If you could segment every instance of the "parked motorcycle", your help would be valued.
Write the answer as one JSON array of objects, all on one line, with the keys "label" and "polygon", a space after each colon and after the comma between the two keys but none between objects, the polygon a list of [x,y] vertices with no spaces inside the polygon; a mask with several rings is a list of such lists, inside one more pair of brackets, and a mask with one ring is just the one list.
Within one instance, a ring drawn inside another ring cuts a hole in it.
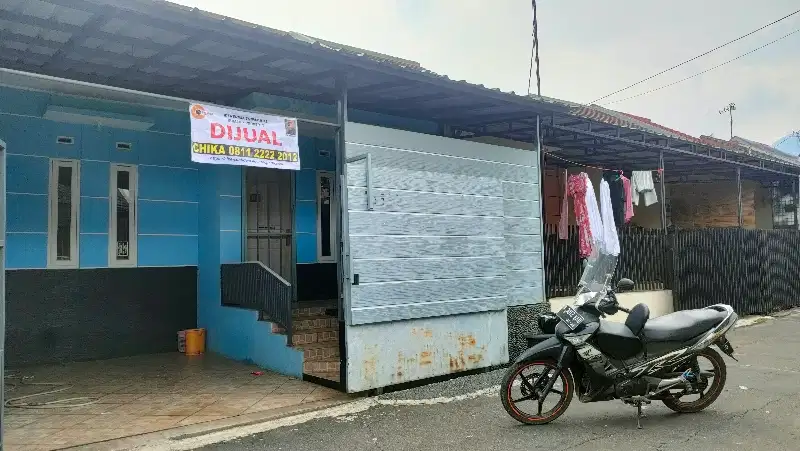
[{"label": "parked motorcycle", "polygon": [[[637,408],[637,427],[641,429],[642,405],[658,400],[674,411],[684,413],[698,412],[712,404],[722,392],[726,379],[726,363],[713,345],[735,360],[733,347],[725,336],[739,318],[729,305],[719,304],[701,309],[681,311],[651,319],[648,305],[639,304],[629,310],[620,306],[615,293],[632,290],[634,283],[628,279],[620,279],[613,290],[609,284],[618,260],[614,255],[594,254],[587,262],[573,303],[553,314],[540,316],[539,323],[546,334],[529,337],[528,349],[509,367],[501,385],[501,397],[504,408],[513,418],[522,423],[538,425],[550,423],[563,414],[577,392],[580,401],[586,403],[618,399]],[[624,324],[605,320],[606,315],[614,315],[620,311],[629,314]],[[554,401],[553,407],[545,408],[545,401]]]}]

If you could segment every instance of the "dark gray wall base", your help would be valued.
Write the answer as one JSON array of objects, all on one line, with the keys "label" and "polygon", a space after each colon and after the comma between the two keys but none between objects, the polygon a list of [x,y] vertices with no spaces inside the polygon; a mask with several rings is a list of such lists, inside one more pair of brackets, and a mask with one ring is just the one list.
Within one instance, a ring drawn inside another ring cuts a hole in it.
[{"label": "dark gray wall base", "polygon": [[154,268],[51,270],[11,270],[6,273],[6,300],[7,306],[6,361],[9,367],[37,364],[102,359],[152,353],[177,351],[177,331],[196,327],[197,315],[197,267]]},{"label": "dark gray wall base", "polygon": [[531,334],[536,334],[541,332],[537,324],[537,317],[542,313],[550,311],[550,307],[549,302],[544,302],[539,304],[509,307],[507,310],[508,332],[508,345],[510,362],[512,362],[523,352],[527,349],[525,336]]}]

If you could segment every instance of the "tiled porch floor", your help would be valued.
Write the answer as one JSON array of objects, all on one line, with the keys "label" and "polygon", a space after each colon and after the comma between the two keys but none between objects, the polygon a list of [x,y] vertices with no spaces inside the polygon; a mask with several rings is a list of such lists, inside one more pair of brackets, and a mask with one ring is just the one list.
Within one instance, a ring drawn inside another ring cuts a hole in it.
[{"label": "tiled porch floor", "polygon": [[[10,451],[26,451],[56,449],[137,435],[312,402],[346,397],[342,393],[303,381],[268,372],[258,376],[250,374],[258,368],[212,355],[190,358],[176,353],[48,366],[7,371],[6,400],[65,386],[31,385],[35,383],[63,383],[68,389],[58,393],[26,399],[19,402],[39,403],[68,398],[89,397],[92,403],[81,407],[61,408],[5,408],[5,448]],[[21,385],[16,376],[31,377]]]}]

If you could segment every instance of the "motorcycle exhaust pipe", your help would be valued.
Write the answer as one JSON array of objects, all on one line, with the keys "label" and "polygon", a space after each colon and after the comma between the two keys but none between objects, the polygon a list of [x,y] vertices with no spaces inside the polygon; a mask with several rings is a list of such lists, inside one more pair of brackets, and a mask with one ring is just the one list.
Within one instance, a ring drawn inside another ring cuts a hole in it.
[{"label": "motorcycle exhaust pipe", "polygon": [[675,378],[668,379],[664,379],[660,380],[655,390],[648,395],[650,397],[655,396],[678,385],[683,384],[687,384],[688,386],[689,381],[688,377],[692,374],[688,371]]}]

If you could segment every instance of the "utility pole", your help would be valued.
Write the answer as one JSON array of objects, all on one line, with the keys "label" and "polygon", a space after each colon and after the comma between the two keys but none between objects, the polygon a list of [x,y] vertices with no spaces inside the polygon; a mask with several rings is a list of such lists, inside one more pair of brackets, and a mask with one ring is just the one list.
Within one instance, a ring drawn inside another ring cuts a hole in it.
[{"label": "utility pole", "polygon": [[730,138],[732,139],[734,135],[733,132],[733,113],[736,109],[735,103],[731,102],[731,103],[718,112],[721,114],[729,113],[730,117]]},{"label": "utility pole", "polygon": [[529,72],[528,89],[528,95],[531,95],[531,82],[534,65],[536,70],[535,74],[536,78],[537,95],[541,96],[540,66],[539,53],[537,7],[536,0],[532,0],[532,11],[533,15],[532,30],[532,51],[530,68]]}]

